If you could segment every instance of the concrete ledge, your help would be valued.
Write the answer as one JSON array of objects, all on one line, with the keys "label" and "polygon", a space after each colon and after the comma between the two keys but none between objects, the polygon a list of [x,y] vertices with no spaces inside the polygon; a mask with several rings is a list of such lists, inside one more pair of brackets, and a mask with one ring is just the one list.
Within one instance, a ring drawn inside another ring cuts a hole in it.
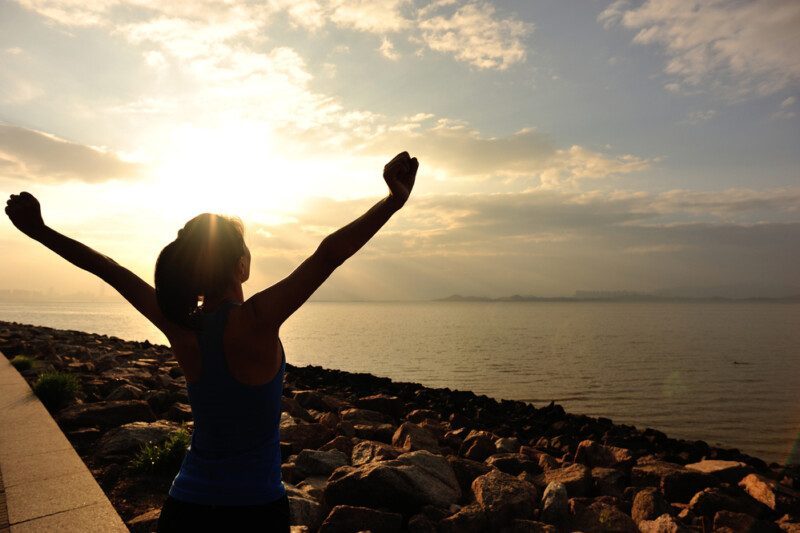
[{"label": "concrete ledge", "polygon": [[33,393],[25,380],[0,352],[0,470],[4,490],[8,524],[12,533],[25,531],[128,532],[127,528],[88,469],[51,416]]}]

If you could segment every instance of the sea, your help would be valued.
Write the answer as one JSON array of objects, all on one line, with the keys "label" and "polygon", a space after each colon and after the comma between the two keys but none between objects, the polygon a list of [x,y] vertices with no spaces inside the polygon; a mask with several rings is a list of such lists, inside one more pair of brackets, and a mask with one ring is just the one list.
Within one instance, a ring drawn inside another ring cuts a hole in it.
[{"label": "sea", "polygon": [[[610,418],[616,423],[655,428],[672,437],[704,441],[783,464],[800,462],[800,303],[715,301],[711,302],[310,302],[297,311],[280,329],[289,363],[297,366],[314,365],[354,372],[366,372],[400,381],[418,382],[426,386],[466,390],[500,399],[522,400],[540,408],[554,400],[569,412]],[[125,302],[54,301],[50,302],[0,302],[0,320],[101,333],[127,339],[166,343],[162,334]]]}]

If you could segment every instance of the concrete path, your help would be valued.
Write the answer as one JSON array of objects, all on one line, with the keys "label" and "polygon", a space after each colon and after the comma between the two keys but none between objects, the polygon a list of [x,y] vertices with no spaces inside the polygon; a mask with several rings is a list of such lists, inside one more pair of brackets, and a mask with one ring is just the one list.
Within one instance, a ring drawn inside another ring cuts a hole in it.
[{"label": "concrete path", "polygon": [[[51,416],[33,393],[25,380],[10,364],[5,356],[0,353],[0,532],[10,529],[11,533],[34,531],[85,532],[128,532],[127,528],[92,475]],[[7,511],[7,524],[3,524],[3,495]]]}]

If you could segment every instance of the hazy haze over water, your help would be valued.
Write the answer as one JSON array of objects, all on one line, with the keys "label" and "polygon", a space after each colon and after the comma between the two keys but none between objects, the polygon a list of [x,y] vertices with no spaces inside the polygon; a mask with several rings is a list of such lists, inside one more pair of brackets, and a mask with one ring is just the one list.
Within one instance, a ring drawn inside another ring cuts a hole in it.
[{"label": "hazy haze over water", "polygon": [[[654,427],[673,437],[705,440],[774,461],[800,461],[796,447],[800,417],[800,305],[780,303],[456,303],[452,302],[374,303],[309,302],[281,328],[289,363],[300,366],[312,364],[355,372],[368,372],[398,381],[415,381],[427,386],[469,390],[497,398],[531,401],[538,407],[553,399],[571,412],[612,418],[615,422]],[[129,339],[165,342],[160,333],[126,304],[85,302],[17,303],[0,303],[0,320],[111,334]]]}]

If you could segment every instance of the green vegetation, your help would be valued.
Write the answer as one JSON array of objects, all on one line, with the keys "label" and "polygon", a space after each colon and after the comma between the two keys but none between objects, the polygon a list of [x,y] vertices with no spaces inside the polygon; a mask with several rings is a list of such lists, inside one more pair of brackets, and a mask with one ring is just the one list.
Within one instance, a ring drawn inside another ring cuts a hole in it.
[{"label": "green vegetation", "polygon": [[71,374],[64,372],[53,371],[41,374],[38,378],[33,387],[34,392],[49,411],[56,411],[68,405],[75,397],[80,390],[80,383],[77,377]]},{"label": "green vegetation", "polygon": [[185,429],[179,429],[171,434],[163,443],[155,445],[151,442],[143,446],[130,463],[130,469],[136,472],[150,474],[169,476],[173,476],[178,472],[190,442],[190,433]]},{"label": "green vegetation", "polygon": [[19,372],[31,369],[34,363],[34,358],[24,355],[17,355],[9,361],[14,368]]}]

